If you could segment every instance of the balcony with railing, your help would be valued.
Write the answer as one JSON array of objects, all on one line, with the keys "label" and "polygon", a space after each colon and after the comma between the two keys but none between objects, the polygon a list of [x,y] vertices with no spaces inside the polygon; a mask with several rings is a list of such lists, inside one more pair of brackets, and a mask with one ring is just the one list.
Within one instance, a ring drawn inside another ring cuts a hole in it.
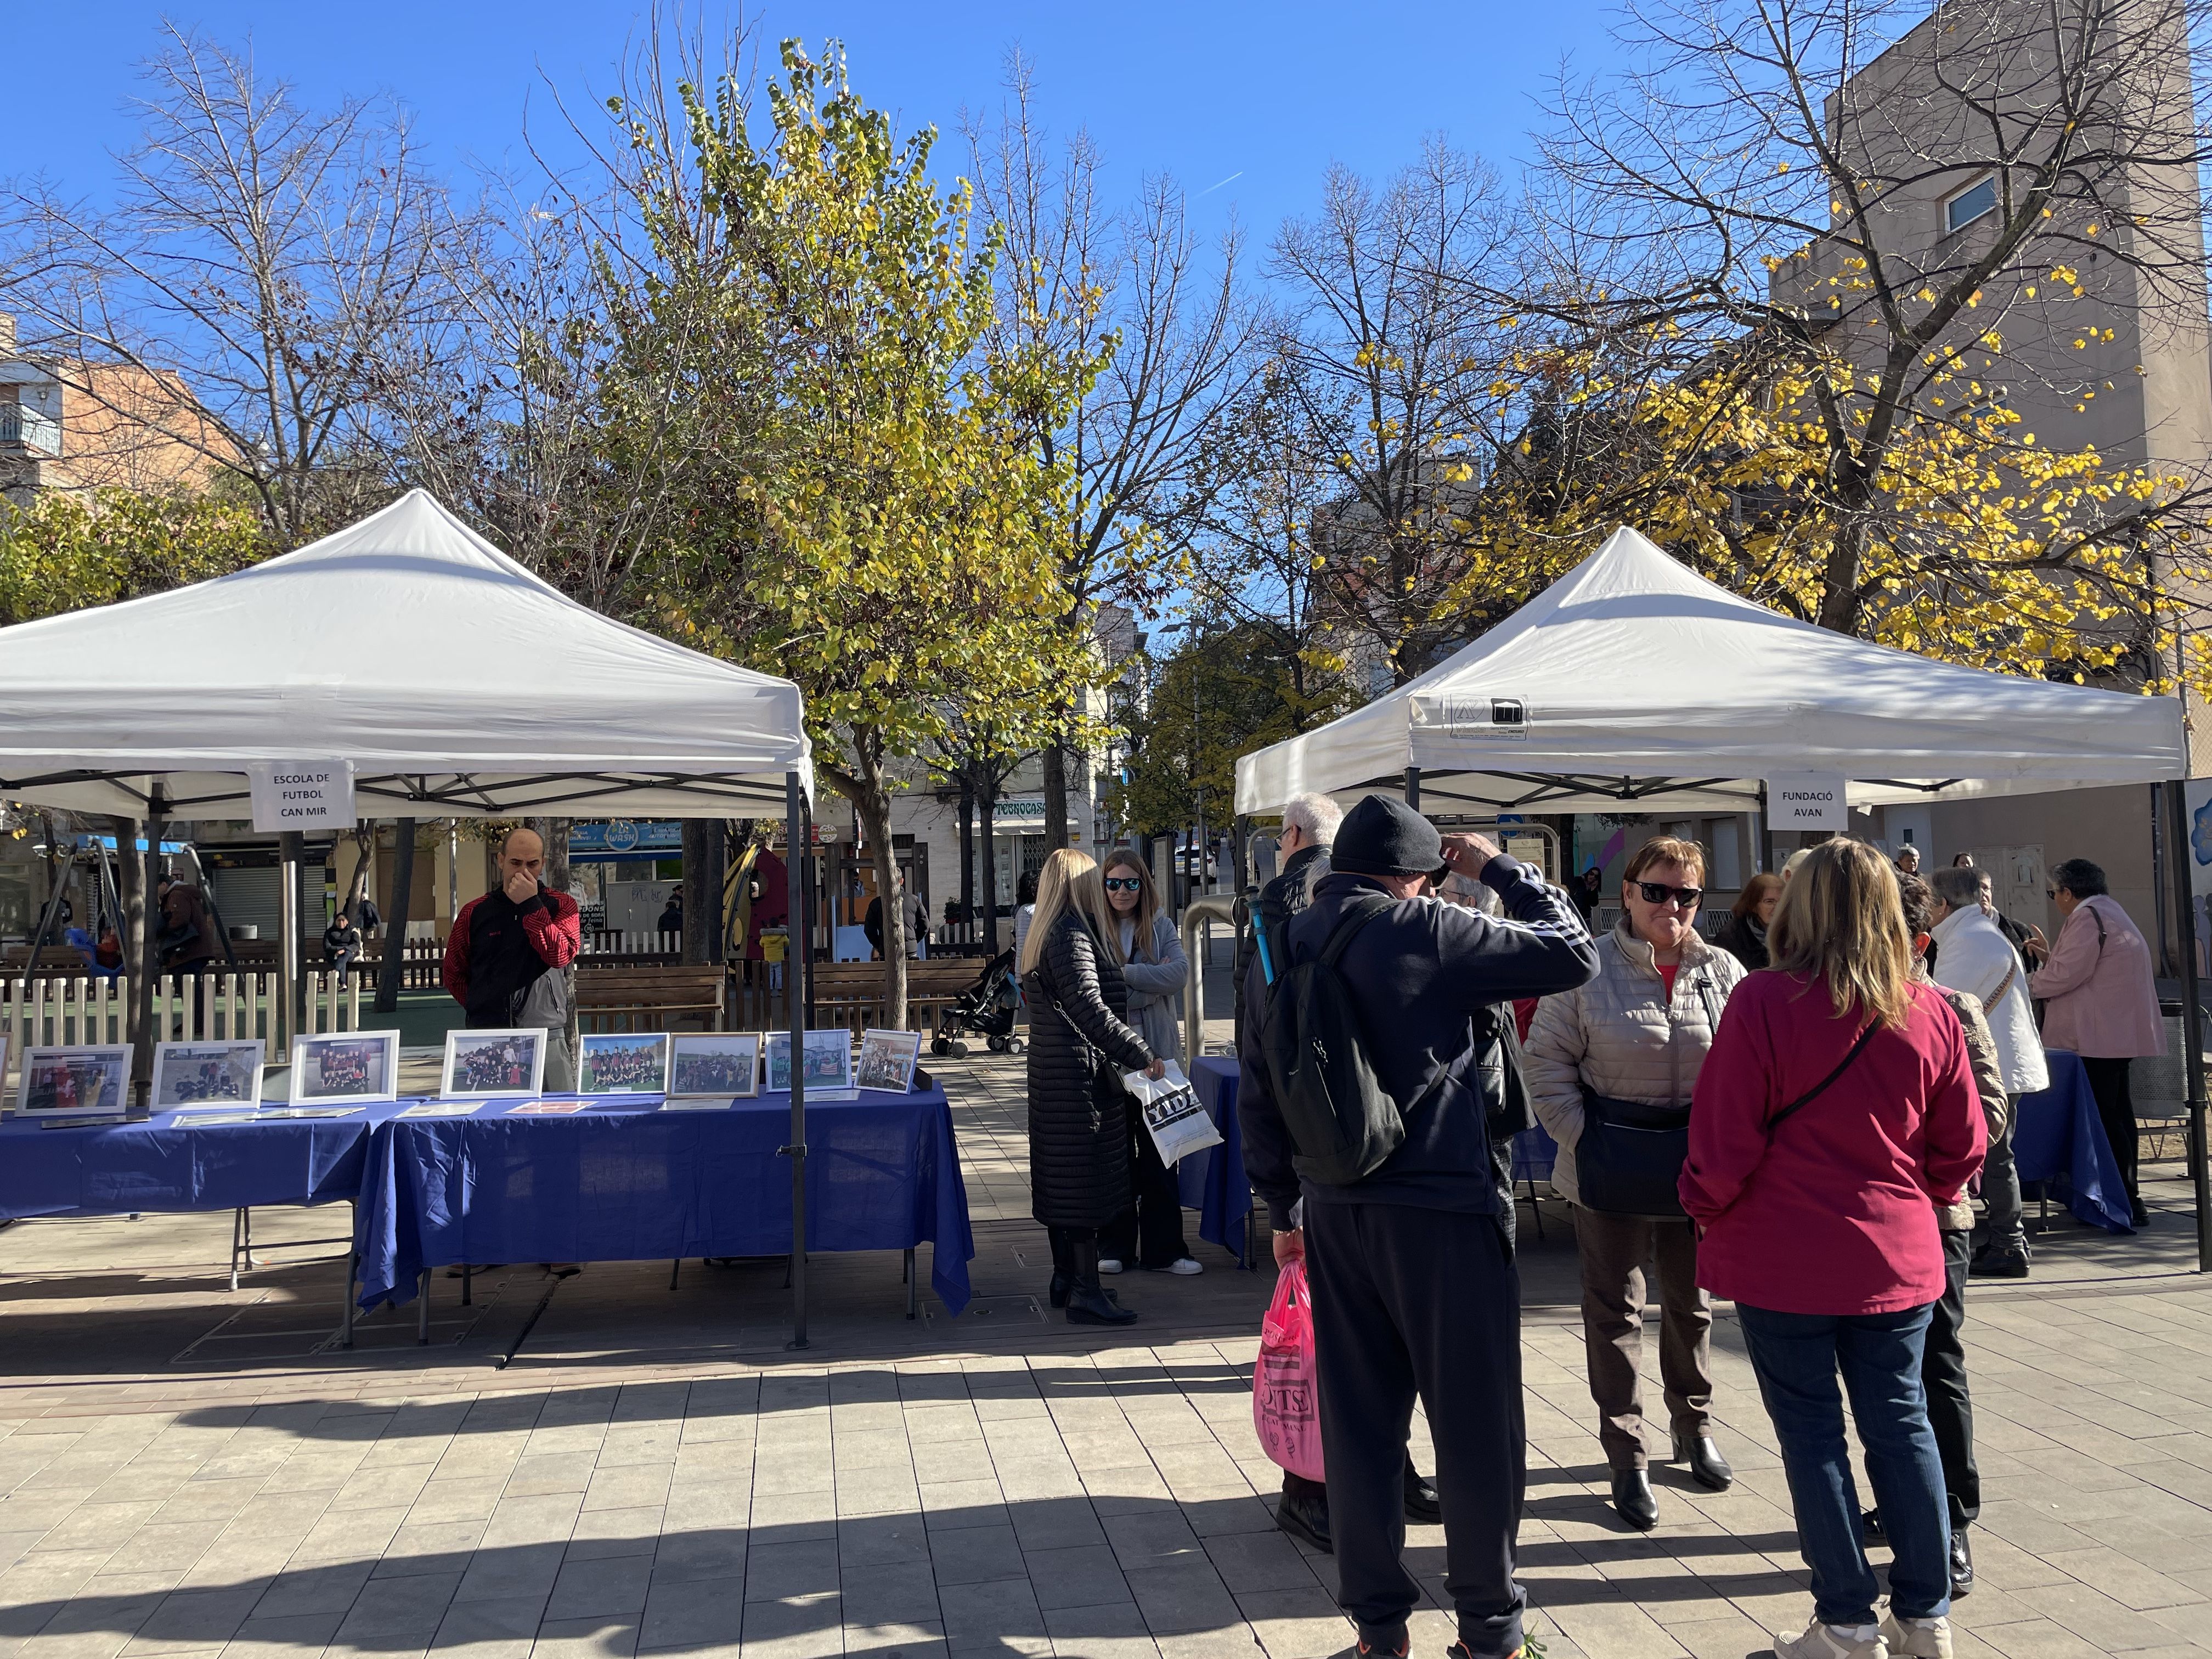
[{"label": "balcony with railing", "polygon": [[48,457],[58,457],[61,451],[61,431],[58,421],[38,410],[18,403],[0,403],[0,451],[14,450]]}]

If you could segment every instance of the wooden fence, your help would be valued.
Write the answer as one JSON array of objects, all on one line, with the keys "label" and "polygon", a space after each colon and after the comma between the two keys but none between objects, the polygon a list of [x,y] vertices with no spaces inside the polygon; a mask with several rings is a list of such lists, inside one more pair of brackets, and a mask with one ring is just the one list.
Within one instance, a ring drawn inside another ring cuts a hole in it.
[{"label": "wooden fence", "polygon": [[[289,1056],[280,1050],[282,984],[275,973],[251,972],[196,976],[161,975],[153,988],[155,1041],[260,1040],[271,1064],[284,1064]],[[17,1062],[27,1048],[126,1042],[129,981],[42,975],[0,979],[0,1030],[9,1037],[8,1061]],[[298,1030],[303,1035],[362,1030],[363,975],[318,970],[303,975],[303,1012]]]},{"label": "wooden fence", "polygon": [[[582,957],[624,965],[679,965],[682,960],[682,935],[672,932],[624,930],[592,930],[581,936]],[[447,942],[444,938],[410,938],[403,946],[403,988],[409,989],[436,989],[442,984],[442,966]],[[359,960],[372,968],[378,959],[374,945]]]}]

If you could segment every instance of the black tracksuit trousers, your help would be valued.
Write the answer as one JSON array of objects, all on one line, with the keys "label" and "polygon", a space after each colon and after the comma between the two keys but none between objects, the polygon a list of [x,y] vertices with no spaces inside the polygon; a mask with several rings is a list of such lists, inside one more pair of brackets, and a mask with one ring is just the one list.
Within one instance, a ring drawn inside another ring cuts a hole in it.
[{"label": "black tracksuit trousers", "polygon": [[1518,1279],[1510,1245],[1496,1216],[1394,1205],[1308,1201],[1304,1237],[1316,1332],[1320,1419],[1340,1606],[1365,1634],[1394,1646],[1420,1592],[1403,1563],[1405,1449],[1415,1395],[1424,1403],[1432,1436],[1446,1542],[1446,1587],[1474,1659],[1496,1659],[1521,1647],[1524,1595],[1514,1576],[1516,1540],[1525,1487],[1525,1426],[1522,1392]]}]

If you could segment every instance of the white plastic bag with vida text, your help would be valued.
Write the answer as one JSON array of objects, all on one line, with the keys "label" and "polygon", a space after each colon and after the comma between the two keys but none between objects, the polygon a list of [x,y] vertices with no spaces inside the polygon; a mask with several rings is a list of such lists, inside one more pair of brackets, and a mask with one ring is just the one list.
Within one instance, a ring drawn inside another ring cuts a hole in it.
[{"label": "white plastic bag with vida text", "polygon": [[1156,1081],[1140,1072],[1124,1074],[1124,1081],[1143,1115],[1143,1121],[1163,1164],[1172,1170],[1182,1157],[1222,1144],[1223,1138],[1179,1064],[1167,1061],[1164,1076]]}]

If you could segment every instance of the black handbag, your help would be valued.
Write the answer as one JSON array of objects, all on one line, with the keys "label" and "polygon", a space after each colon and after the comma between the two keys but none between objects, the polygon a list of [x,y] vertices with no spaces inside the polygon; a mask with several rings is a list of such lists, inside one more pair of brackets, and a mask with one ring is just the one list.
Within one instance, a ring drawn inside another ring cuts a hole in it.
[{"label": "black handbag", "polygon": [[[1653,1218],[1681,1218],[1687,1216],[1679,1196],[1679,1179],[1686,1158],[1691,1104],[1656,1104],[1626,1101],[1603,1096],[1583,1085],[1584,1127],[1573,1150],[1579,1204],[1595,1212]],[[1719,1019],[1707,974],[1700,968],[1695,987],[1705,1006],[1710,1029],[1717,1031]]]},{"label": "black handbag", "polygon": [[1650,1104],[1602,1097],[1583,1085],[1584,1128],[1573,1150],[1579,1204],[1595,1212],[1657,1218],[1683,1218],[1686,1213],[1679,1197],[1679,1179],[1686,1158],[1691,1106]]}]

